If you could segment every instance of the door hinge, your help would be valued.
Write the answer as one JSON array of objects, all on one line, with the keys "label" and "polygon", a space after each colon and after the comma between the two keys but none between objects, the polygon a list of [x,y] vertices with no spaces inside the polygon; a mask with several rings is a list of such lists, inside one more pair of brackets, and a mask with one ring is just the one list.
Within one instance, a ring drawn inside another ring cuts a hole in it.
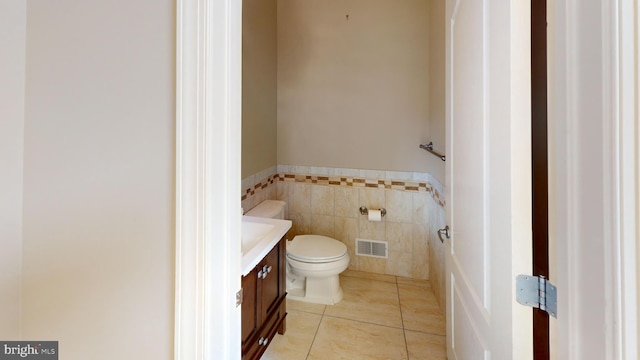
[{"label": "door hinge", "polygon": [[546,312],[555,318],[557,318],[557,287],[552,284],[543,276],[518,275],[516,279],[516,300],[523,305],[538,308]]},{"label": "door hinge", "polygon": [[240,306],[242,304],[243,300],[243,288],[241,288],[236,294],[236,307]]}]

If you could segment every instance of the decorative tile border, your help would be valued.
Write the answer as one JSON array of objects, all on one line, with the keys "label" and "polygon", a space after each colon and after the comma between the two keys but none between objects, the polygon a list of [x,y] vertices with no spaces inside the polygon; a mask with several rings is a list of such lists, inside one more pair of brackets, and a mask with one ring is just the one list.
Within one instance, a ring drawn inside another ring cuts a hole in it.
[{"label": "decorative tile border", "polygon": [[265,189],[270,185],[273,185],[278,179],[278,173],[273,175],[267,177],[267,178],[263,179],[252,186],[243,191],[241,198],[241,200],[245,200],[250,197],[256,194],[256,192]]},{"label": "decorative tile border", "polygon": [[429,192],[439,206],[444,207],[446,203],[444,197],[442,185],[428,173],[383,171],[317,167],[278,165],[262,171],[242,180],[242,191],[241,200],[245,200],[252,197],[258,192],[265,189],[278,181],[315,184],[333,186],[344,186],[416,192]]},{"label": "decorative tile border", "polygon": [[441,207],[445,206],[444,198],[439,190],[436,189],[431,183],[427,182],[404,181],[385,179],[371,179],[355,177],[312,175],[285,173],[277,174],[278,181],[315,184],[321,185],[338,186],[347,186],[365,188],[373,188],[380,189],[431,193],[434,199]]}]

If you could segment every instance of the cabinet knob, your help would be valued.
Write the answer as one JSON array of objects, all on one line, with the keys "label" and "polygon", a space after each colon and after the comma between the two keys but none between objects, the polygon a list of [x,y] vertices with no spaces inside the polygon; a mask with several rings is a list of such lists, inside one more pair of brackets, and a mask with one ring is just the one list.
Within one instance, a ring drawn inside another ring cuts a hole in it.
[{"label": "cabinet knob", "polygon": [[262,269],[260,270],[258,274],[258,278],[266,279],[268,273],[272,271],[272,266],[264,265]]},{"label": "cabinet knob", "polygon": [[266,346],[268,342],[268,339],[266,338],[261,337],[258,342],[258,345],[262,346]]}]

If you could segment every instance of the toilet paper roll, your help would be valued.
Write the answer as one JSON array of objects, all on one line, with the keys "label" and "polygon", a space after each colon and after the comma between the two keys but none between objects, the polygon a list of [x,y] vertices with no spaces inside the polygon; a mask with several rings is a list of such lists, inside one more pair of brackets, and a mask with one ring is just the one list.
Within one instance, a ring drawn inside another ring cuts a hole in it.
[{"label": "toilet paper roll", "polygon": [[368,220],[371,221],[377,222],[381,221],[382,217],[381,210],[373,210],[369,209],[368,212]]}]

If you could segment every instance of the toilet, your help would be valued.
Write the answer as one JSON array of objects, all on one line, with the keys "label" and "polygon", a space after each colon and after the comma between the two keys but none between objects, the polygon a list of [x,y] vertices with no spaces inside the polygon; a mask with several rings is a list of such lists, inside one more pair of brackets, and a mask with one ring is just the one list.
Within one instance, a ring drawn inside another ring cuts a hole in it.
[{"label": "toilet", "polygon": [[[287,241],[286,249],[287,267],[287,278],[286,289],[288,298],[301,301],[329,305],[334,305],[342,299],[343,295],[339,280],[339,274],[346,270],[350,260],[346,245],[336,239],[319,235],[297,235],[291,241]],[[284,219],[284,213],[285,201],[265,200],[245,214],[251,216]]]}]

